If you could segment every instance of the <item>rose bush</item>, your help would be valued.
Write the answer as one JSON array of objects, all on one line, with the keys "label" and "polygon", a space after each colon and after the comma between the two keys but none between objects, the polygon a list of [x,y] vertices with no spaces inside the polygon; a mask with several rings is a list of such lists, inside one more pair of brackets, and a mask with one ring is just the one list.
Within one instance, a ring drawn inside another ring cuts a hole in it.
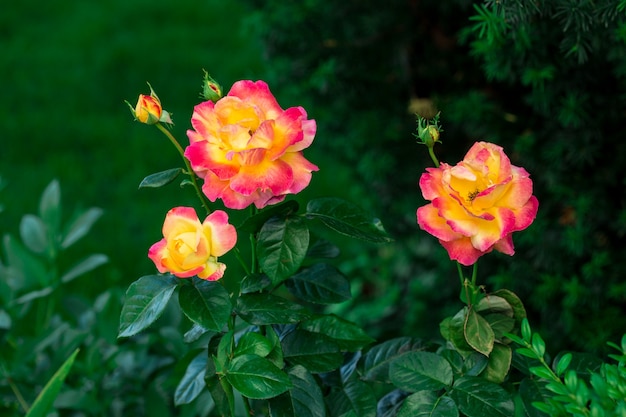
[{"label": "rose bush", "polygon": [[217,261],[217,257],[222,256],[235,246],[237,238],[236,230],[228,221],[228,215],[224,212],[219,210],[212,212],[201,224],[194,209],[189,207],[177,207],[170,210],[167,214],[162,229],[164,238],[153,245],[149,250],[148,255],[161,273],[169,272],[178,277],[185,278],[197,275],[200,278],[212,281],[220,279],[224,273],[226,265]]},{"label": "rose bush", "polygon": [[298,193],[310,183],[312,171],[317,171],[317,167],[304,158],[301,151],[312,143],[316,130],[316,121],[307,119],[307,112],[302,107],[293,107],[283,111],[264,81],[253,82],[245,80],[234,83],[228,95],[214,102],[206,101],[196,106],[191,121],[193,129],[187,132],[190,144],[184,152],[196,174],[205,181],[201,190],[213,202],[220,198],[227,208],[241,209],[253,204],[258,208],[283,201],[286,195]]},{"label": "rose bush", "polygon": [[538,208],[538,200],[532,195],[533,189],[532,182],[527,171],[522,168],[512,165],[501,147],[488,142],[476,142],[461,162],[454,167],[442,162],[438,168],[427,168],[427,172],[422,175],[419,182],[423,197],[432,203],[417,209],[417,221],[421,228],[436,237],[449,254],[450,258],[466,266],[474,264],[480,256],[494,250],[513,256],[514,250],[512,233],[527,228],[535,218]]}]

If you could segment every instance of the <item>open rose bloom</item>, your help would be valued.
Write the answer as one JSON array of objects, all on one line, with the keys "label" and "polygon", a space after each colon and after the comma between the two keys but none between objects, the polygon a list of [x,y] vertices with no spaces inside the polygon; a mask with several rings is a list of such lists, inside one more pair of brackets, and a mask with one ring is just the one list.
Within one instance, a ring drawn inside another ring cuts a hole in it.
[{"label": "open rose bloom", "polygon": [[509,255],[514,255],[512,233],[527,228],[537,215],[538,201],[532,194],[534,188],[526,170],[512,165],[500,146],[485,142],[478,142],[473,145],[463,160],[455,166],[442,163],[439,168],[428,168],[426,173],[422,174],[419,184],[424,198],[432,202],[417,209],[417,220],[420,227],[437,238],[449,254],[450,258],[466,266],[474,264],[480,256],[494,249]]},{"label": "open rose bloom", "polygon": [[302,151],[312,143],[316,130],[315,120],[308,120],[304,108],[294,107],[284,110],[280,107],[264,81],[245,81],[235,82],[228,95],[215,102],[207,101],[195,106],[191,121],[193,129],[187,132],[190,144],[184,152],[197,176],[204,179],[203,192],[212,202],[222,198],[225,207],[241,209],[253,204],[258,208],[283,201],[286,195],[298,193],[310,183],[312,171],[317,171],[317,167],[304,158]]},{"label": "open rose bloom", "polygon": [[213,212],[201,224],[194,209],[189,207],[177,207],[172,209],[167,214],[163,226],[163,239],[156,243],[149,249],[148,256],[155,264],[160,273],[169,272],[178,277],[182,278],[191,277],[196,275],[200,278],[213,281],[221,278],[226,268],[224,264],[217,261],[217,257],[222,256],[236,245],[237,235],[234,226],[228,223],[228,217],[226,213],[218,210]]}]

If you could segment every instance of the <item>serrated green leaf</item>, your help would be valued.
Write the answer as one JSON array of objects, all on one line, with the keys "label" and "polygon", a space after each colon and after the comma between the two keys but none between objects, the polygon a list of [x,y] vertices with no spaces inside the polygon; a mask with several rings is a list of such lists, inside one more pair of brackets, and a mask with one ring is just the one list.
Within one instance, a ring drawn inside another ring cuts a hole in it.
[{"label": "serrated green leaf", "polygon": [[343,361],[343,356],[337,343],[323,334],[312,333],[305,330],[298,329],[289,333],[282,338],[283,358],[294,365],[303,365],[309,372],[316,373],[329,372],[340,367]]},{"label": "serrated green leaf", "polygon": [[178,284],[178,280],[173,275],[148,275],[140,278],[129,286],[121,313],[118,337],[129,337],[135,335],[149,326],[160,317]]},{"label": "serrated green leaf", "polygon": [[310,313],[302,306],[281,297],[266,293],[261,294],[244,294],[238,298],[237,302],[236,311],[239,316],[248,323],[258,325],[295,323],[301,321],[310,317]]},{"label": "serrated green leaf", "polygon": [[479,377],[462,377],[454,382],[453,388],[448,394],[454,401],[460,411],[468,417],[510,417],[514,415],[514,404],[509,393],[498,385],[487,381]]},{"label": "serrated green leaf", "polygon": [[303,321],[300,325],[301,329],[314,333],[324,334],[337,343],[342,351],[355,352],[375,341],[364,332],[361,328],[354,324],[338,317],[334,315],[324,315]]},{"label": "serrated green leaf", "polygon": [[269,400],[269,409],[271,417],[325,417],[326,413],[323,395],[321,390],[314,377],[303,366],[297,365],[288,371],[288,375],[293,386],[286,392],[276,397]]},{"label": "serrated green leaf", "polygon": [[74,266],[61,277],[61,282],[65,283],[69,282],[78,277],[86,273],[91,271],[100,266],[108,262],[108,257],[103,254],[93,254],[84,259]]},{"label": "serrated green leaf", "polygon": [[41,218],[31,214],[27,214],[22,217],[20,224],[20,236],[23,242],[28,249],[35,253],[40,254],[45,253],[49,246],[48,235],[48,230]]},{"label": "serrated green leaf", "polygon": [[469,309],[464,326],[464,335],[467,342],[473,349],[487,356],[490,354],[493,348],[495,337],[494,333],[489,324],[484,318],[472,309]]},{"label": "serrated green leaf", "polygon": [[397,387],[405,391],[411,392],[424,391],[435,391],[451,385],[453,380],[453,373],[450,364],[443,358],[435,353],[427,352],[409,352],[392,362],[389,369],[389,374],[391,382]]},{"label": "serrated green leaf", "polygon": [[349,300],[351,297],[350,284],[348,280],[341,272],[331,265],[323,263],[318,263],[301,271],[285,281],[286,288],[295,296],[302,300],[313,303],[322,304],[327,304],[340,303]]},{"label": "serrated green leaf", "polygon": [[384,243],[392,241],[382,225],[379,219],[371,217],[359,207],[344,200],[336,198],[318,198],[310,201],[307,206],[306,213],[307,218],[318,219],[328,227],[343,235],[375,243]]},{"label": "serrated green leaf", "polygon": [[512,351],[509,346],[500,344],[495,344],[489,358],[487,366],[482,375],[484,377],[489,381],[500,384],[505,380],[509,372],[512,358]]},{"label": "serrated green leaf", "polygon": [[240,292],[243,294],[257,292],[269,287],[272,283],[266,275],[262,274],[251,274],[245,276],[242,280],[240,286]]},{"label": "serrated green leaf", "polygon": [[329,409],[333,410],[333,415],[338,416],[346,416],[351,415],[359,417],[376,417],[376,399],[370,387],[360,380],[351,380],[344,385],[341,389],[337,389],[331,392],[326,399]]},{"label": "serrated green leaf", "polygon": [[280,369],[267,359],[254,355],[244,355],[234,357],[230,362],[226,371],[226,378],[231,385],[244,396],[253,399],[266,399],[274,397],[281,394],[291,388],[291,381],[285,372]]},{"label": "serrated green leaf", "polygon": [[424,349],[421,341],[410,337],[400,337],[394,339],[388,340],[372,347],[364,356],[362,361],[363,375],[363,380],[370,381],[389,382],[389,367],[391,363],[401,356],[409,352],[416,351]]},{"label": "serrated green leaf", "polygon": [[429,391],[421,391],[412,394],[406,398],[396,417],[458,417],[459,413],[458,409],[452,399],[446,396],[439,397],[435,392]]},{"label": "serrated green leaf", "polygon": [[161,187],[170,183],[179,176],[179,175],[183,170],[180,168],[173,168],[146,176],[140,183],[139,188],[154,188]]},{"label": "serrated green leaf", "polygon": [[61,248],[65,249],[74,244],[88,233],[95,222],[104,214],[102,209],[93,207],[89,209],[73,221],[70,225],[61,244]]},{"label": "serrated green leaf", "polygon": [[300,217],[291,216],[293,217],[281,218],[274,217],[265,222],[258,234],[257,241],[257,253],[260,266],[263,271],[275,285],[289,277],[299,269],[305,258],[309,242],[309,229],[304,220]]},{"label": "serrated green leaf", "polygon": [[239,356],[249,354],[253,354],[261,357],[265,357],[272,351],[273,347],[272,343],[267,338],[260,334],[255,332],[249,332],[242,335],[238,341],[234,353],[235,356]]},{"label": "serrated green leaf", "polygon": [[66,360],[47,383],[37,397],[25,417],[46,417],[62,387],[63,383],[71,368],[80,349],[76,349]]},{"label": "serrated green leaf", "polygon": [[185,285],[180,289],[179,298],[179,303],[184,314],[193,322],[198,324],[207,329],[220,332],[226,324],[232,311],[232,307],[227,290],[219,282],[203,280],[195,277],[191,281],[191,285]]},{"label": "serrated green leaf", "polygon": [[174,395],[174,401],[175,405],[187,404],[193,401],[202,391],[205,387],[205,376],[208,360],[208,356],[206,351],[202,351],[193,358],[189,364],[184,374],[176,388]]},{"label": "serrated green leaf", "polygon": [[273,217],[282,218],[286,217],[289,215],[298,211],[299,205],[297,201],[293,200],[289,200],[278,204],[267,207],[258,213],[246,219],[237,229],[249,233],[256,234],[269,219]]}]

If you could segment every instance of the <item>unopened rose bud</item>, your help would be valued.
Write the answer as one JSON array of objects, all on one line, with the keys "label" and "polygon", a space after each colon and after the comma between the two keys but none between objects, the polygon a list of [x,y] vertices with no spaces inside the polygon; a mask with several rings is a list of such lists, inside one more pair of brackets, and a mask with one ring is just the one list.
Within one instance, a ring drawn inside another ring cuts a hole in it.
[{"label": "unopened rose bud", "polygon": [[136,105],[134,108],[128,103],[132,113],[136,120],[145,124],[154,124],[161,122],[172,124],[173,123],[169,114],[169,113],[162,108],[160,100],[148,82],[150,89],[150,95],[140,94]]},{"label": "unopened rose bud", "polygon": [[421,143],[425,145],[429,148],[432,148],[436,142],[439,142],[440,133],[442,130],[438,123],[438,114],[433,120],[433,124],[419,116],[418,121],[417,136]]},{"label": "unopened rose bud", "polygon": [[207,101],[211,101],[215,102],[221,98],[222,98],[222,87],[207,73],[209,72],[204,71],[205,73],[203,81],[203,90],[201,94],[202,98]]}]

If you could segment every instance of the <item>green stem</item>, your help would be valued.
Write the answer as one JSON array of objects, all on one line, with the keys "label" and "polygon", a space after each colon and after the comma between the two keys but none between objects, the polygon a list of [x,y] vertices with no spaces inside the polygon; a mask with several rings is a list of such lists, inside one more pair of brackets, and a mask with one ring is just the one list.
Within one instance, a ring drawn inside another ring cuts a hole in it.
[{"label": "green stem", "polygon": [[2,370],[2,372],[9,384],[17,400],[24,411],[26,414],[30,408],[28,404],[25,400],[16,384],[13,381],[6,370],[4,362],[0,360],[0,367]]},{"label": "green stem", "polygon": [[[250,235],[251,255],[251,269],[252,273],[258,273],[258,262],[256,254],[256,250],[257,242],[255,234],[251,233]],[[258,209],[252,204],[250,207],[250,218],[258,213]]]},{"label": "green stem", "polygon": [[471,279],[472,285],[475,289],[476,286],[477,274],[477,262],[479,261],[476,261],[473,265],[472,275]]},{"label": "green stem", "polygon": [[166,128],[160,123],[156,123],[156,127],[166,136],[175,147],[182,158],[185,164],[186,168],[186,172],[189,176],[196,193],[207,213],[207,215],[211,213],[207,200],[198,184],[196,175],[192,169],[190,164],[188,160],[184,155],[184,150],[168,129]]},{"label": "green stem", "polygon": [[239,262],[244,270],[247,276],[251,274],[250,268],[249,270],[248,266],[243,258],[239,249],[240,248],[236,246],[234,249],[234,253]]},{"label": "green stem", "polygon": [[436,168],[438,168],[440,164],[437,158],[434,153],[434,146],[432,147],[428,147],[428,151],[431,158],[431,159],[435,165]]},{"label": "green stem", "polygon": [[254,415],[251,409],[251,407],[249,403],[248,398],[242,395],[243,403],[246,413],[248,416],[252,416]]}]

